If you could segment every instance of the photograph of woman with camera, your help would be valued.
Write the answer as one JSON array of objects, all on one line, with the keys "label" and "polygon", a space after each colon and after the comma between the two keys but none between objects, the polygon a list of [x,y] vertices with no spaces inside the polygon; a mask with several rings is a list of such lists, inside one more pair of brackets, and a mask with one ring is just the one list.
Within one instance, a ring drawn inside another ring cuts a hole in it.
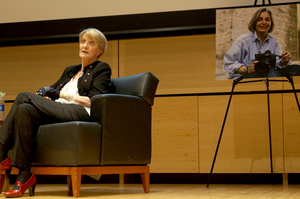
[{"label": "photograph of woman with camera", "polygon": [[274,77],[278,77],[282,76],[280,71],[286,67],[291,64],[291,60],[292,56],[290,52],[286,51],[282,52],[281,48],[276,38],[270,35],[274,28],[274,23],[271,11],[266,8],[261,8],[254,13],[254,14],[248,25],[250,32],[242,35],[238,37],[224,57],[224,62],[223,69],[226,73],[228,75],[228,79],[234,79],[242,77],[247,78]]}]

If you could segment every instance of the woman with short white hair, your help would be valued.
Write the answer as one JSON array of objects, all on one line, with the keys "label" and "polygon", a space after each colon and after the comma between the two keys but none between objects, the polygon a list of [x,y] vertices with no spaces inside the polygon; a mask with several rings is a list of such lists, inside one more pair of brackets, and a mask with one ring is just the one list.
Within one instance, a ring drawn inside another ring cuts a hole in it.
[{"label": "woman with short white hair", "polygon": [[[90,121],[90,113],[91,97],[95,95],[112,92],[111,77],[111,69],[108,64],[98,60],[107,48],[107,41],[104,35],[98,29],[90,28],[82,31],[79,35],[79,55],[81,59],[81,64],[67,67],[63,72],[60,78],[51,86],[38,89],[36,93],[23,92],[18,95],[15,100],[10,111],[0,129],[0,172],[5,171],[8,176],[13,165],[20,170],[15,186],[4,194],[5,197],[21,197],[28,188],[30,196],[34,195],[34,192],[37,181],[35,176],[31,171],[32,154],[34,153],[35,137],[39,126],[45,124],[70,121]],[[11,160],[8,156],[8,151],[14,148]]]}]

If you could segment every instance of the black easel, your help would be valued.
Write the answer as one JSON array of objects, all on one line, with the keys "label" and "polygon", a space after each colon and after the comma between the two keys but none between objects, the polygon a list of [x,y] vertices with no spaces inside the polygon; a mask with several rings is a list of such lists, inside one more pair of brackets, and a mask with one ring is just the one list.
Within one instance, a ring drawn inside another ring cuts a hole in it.
[{"label": "black easel", "polygon": [[[267,99],[268,113],[268,117],[269,137],[270,157],[271,174],[272,178],[272,184],[273,182],[273,168],[272,151],[272,147],[271,130],[270,111],[269,87],[269,83],[270,81],[274,81],[289,82],[292,86],[294,94],[298,107],[299,113],[300,111],[300,107],[295,88],[293,78],[290,76],[284,76],[288,79],[286,80],[270,80],[269,78],[257,80],[241,82],[241,80],[244,78],[242,77],[234,80],[233,83],[231,92],[224,118],[219,138],[214,157],[211,169],[208,180],[207,187],[208,189],[211,180],[212,174],[220,144],[222,136],[226,121],[231,101],[235,86],[240,83],[249,83],[253,82],[264,81],[266,84]],[[257,0],[255,0],[254,6],[256,6],[257,2]],[[263,5],[265,5],[265,0],[262,0]],[[272,1],[268,0],[269,4],[270,6]]]},{"label": "black easel", "polygon": [[[257,6],[257,0],[255,0],[254,6]],[[265,0],[262,0],[263,5],[265,5]],[[270,6],[271,4],[271,0],[268,0],[269,4]]]},{"label": "black easel", "polygon": [[209,177],[207,185],[207,189],[208,188],[211,180],[212,174],[220,144],[222,136],[226,121],[230,105],[231,101],[234,91],[235,86],[238,84],[245,83],[249,83],[263,81],[266,83],[267,100],[268,112],[268,117],[269,137],[270,157],[270,162],[272,179],[273,181],[273,168],[272,151],[272,147],[271,130],[270,111],[269,86],[269,82],[272,81],[289,82],[292,86],[294,94],[298,107],[299,113],[300,111],[300,107],[294,84],[293,78],[289,76],[286,76],[287,80],[270,80],[269,78],[257,80],[251,80],[243,82],[240,81],[244,78],[242,77],[240,77],[240,78],[233,81],[232,89],[230,95],[230,96],[222,126],[218,142],[213,161]]}]

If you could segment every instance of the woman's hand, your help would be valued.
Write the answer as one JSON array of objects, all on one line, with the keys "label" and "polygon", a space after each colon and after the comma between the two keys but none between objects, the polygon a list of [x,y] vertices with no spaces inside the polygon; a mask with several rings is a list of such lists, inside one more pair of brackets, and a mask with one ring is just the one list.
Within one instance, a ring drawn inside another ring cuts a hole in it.
[{"label": "woman's hand", "polygon": [[291,53],[287,51],[284,51],[281,56],[283,61],[290,61],[292,57]]},{"label": "woman's hand", "polygon": [[259,62],[260,61],[255,60],[255,62],[254,60],[248,68],[248,71],[246,72],[250,73],[254,73],[255,71],[255,64]]},{"label": "woman's hand", "polygon": [[290,52],[286,51],[284,51],[281,56],[282,57],[282,61],[280,63],[281,66],[283,66],[287,65],[290,60],[291,60],[292,56]]},{"label": "woman's hand", "polygon": [[46,97],[46,96],[52,99],[53,100],[55,100],[59,98],[60,91],[55,89],[51,87],[42,87],[44,88],[37,89],[37,93],[36,94],[41,96]]},{"label": "woman's hand", "polygon": [[44,96],[45,99],[47,99],[51,100],[51,98],[47,96]]},{"label": "woman's hand", "polygon": [[89,97],[85,96],[78,96],[75,101],[77,103],[82,106],[89,108],[90,108],[91,104],[91,101]]}]

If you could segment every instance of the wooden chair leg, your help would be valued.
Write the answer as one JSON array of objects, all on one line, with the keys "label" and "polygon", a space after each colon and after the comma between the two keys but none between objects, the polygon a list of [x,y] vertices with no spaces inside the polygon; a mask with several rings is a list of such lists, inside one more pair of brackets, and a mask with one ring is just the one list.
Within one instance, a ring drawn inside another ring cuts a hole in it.
[{"label": "wooden chair leg", "polygon": [[9,186],[10,176],[10,172],[12,171],[5,170],[9,172],[9,175],[5,175],[7,174],[3,175],[6,177],[4,177],[5,179],[2,191],[5,192],[9,190]]},{"label": "wooden chair leg", "polygon": [[80,192],[81,180],[81,174],[82,176],[81,168],[79,167],[72,167],[71,172],[71,177],[73,192],[73,197],[79,197]]},{"label": "wooden chair leg", "polygon": [[119,174],[119,184],[124,184],[125,183],[124,180],[125,179],[124,174]]},{"label": "wooden chair leg", "polygon": [[148,166],[145,172],[146,173],[141,173],[141,178],[145,194],[146,192],[147,194],[150,190],[150,179],[149,168]]},{"label": "wooden chair leg", "polygon": [[5,177],[4,185],[3,186],[3,190],[1,191],[5,192],[9,190],[9,179],[6,179]]},{"label": "wooden chair leg", "polygon": [[0,176],[0,192],[1,194],[3,189],[4,191],[4,188],[5,176],[6,175],[2,174]]},{"label": "wooden chair leg", "polygon": [[70,191],[72,191],[72,186],[71,175],[67,175],[67,179],[68,189]]},{"label": "wooden chair leg", "polygon": [[0,174],[0,193],[5,192],[9,190],[9,179],[6,178],[5,174]]}]

